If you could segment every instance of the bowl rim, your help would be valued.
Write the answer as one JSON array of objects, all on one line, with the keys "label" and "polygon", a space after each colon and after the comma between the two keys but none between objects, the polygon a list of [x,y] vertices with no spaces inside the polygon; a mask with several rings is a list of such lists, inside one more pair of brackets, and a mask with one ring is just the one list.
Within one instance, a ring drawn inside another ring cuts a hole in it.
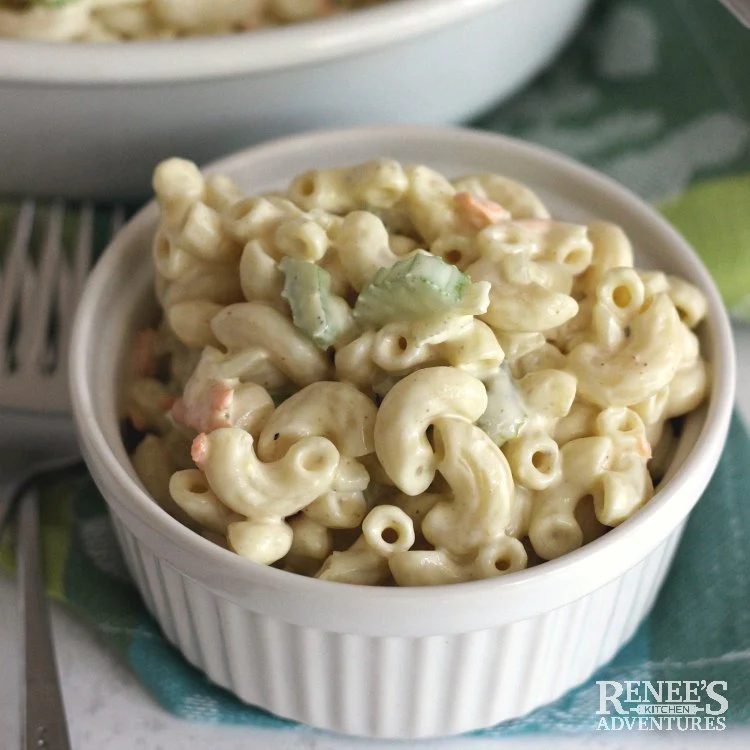
[{"label": "bowl rim", "polygon": [[134,41],[121,44],[110,44],[30,41],[21,39],[0,39],[0,81],[81,85],[103,83],[123,84],[194,80],[237,76],[284,69],[362,53],[423,35],[494,6],[509,4],[518,0],[392,0],[384,4],[356,10],[328,18],[237,34],[169,40]]},{"label": "bowl rim", "polygon": [[707,298],[713,350],[713,383],[700,434],[674,475],[635,516],[596,540],[555,560],[506,576],[469,582],[425,587],[376,587],[323,581],[256,564],[210,542],[169,516],[133,479],[108,446],[103,429],[97,420],[87,372],[88,342],[96,321],[87,311],[98,303],[98,292],[118,258],[158,214],[153,200],[130,220],[105,250],[86,287],[75,319],[70,350],[70,385],[76,425],[87,459],[96,458],[97,467],[90,466],[96,479],[114,484],[127,494],[127,501],[105,497],[116,513],[138,521],[143,532],[192,556],[183,572],[225,592],[230,599],[246,595],[236,594],[238,581],[243,589],[284,591],[287,595],[316,603],[317,608],[346,613],[354,602],[375,614],[384,606],[404,621],[429,607],[456,621],[485,622],[489,615],[467,613],[481,599],[508,593],[514,603],[525,597],[517,619],[552,609],[548,601],[529,601],[562,586],[567,592],[555,594],[568,602],[593,591],[639,563],[678,527],[695,505],[718,464],[729,428],[734,402],[736,364],[731,326],[718,290],[701,260],[683,237],[647,203],[609,177],[546,148],[501,135],[453,127],[415,126],[375,126],[321,131],[290,136],[245,149],[205,166],[207,172],[227,172],[239,166],[251,167],[253,163],[326,147],[334,150],[344,141],[372,141],[385,138],[435,141],[443,147],[461,142],[471,145],[512,149],[528,160],[566,172],[636,211],[640,219],[687,257]]}]

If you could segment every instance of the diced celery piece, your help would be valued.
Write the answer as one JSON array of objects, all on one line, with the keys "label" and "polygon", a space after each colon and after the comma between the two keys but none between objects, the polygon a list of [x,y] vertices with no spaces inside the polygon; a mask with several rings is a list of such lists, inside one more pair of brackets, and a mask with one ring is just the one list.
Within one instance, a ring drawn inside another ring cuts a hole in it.
[{"label": "diced celery piece", "polygon": [[379,269],[373,278],[362,290],[357,299],[354,309],[354,317],[362,327],[379,327],[391,322],[427,319],[454,311],[458,314],[478,314],[486,311],[488,303],[488,285],[472,283],[468,276],[441,258],[426,252],[421,251],[396,263],[391,267]]},{"label": "diced celery piece", "polygon": [[482,416],[477,420],[477,424],[498,446],[502,446],[507,440],[517,436],[527,420],[527,414],[509,371],[504,365],[490,378],[484,381],[487,392],[488,404],[486,409]]},{"label": "diced celery piece", "polygon": [[352,313],[346,301],[331,292],[331,277],[327,271],[312,262],[287,256],[280,261],[279,267],[286,277],[282,295],[290,303],[294,325],[304,333],[320,348],[325,350],[354,325]]}]

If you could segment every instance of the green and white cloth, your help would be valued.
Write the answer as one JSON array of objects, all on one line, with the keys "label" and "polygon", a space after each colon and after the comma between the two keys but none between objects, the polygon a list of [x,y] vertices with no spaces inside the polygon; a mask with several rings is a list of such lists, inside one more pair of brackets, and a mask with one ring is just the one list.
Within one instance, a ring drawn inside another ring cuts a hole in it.
[{"label": "green and white cloth", "polygon": [[[750,36],[716,0],[598,0],[579,35],[550,70],[517,97],[472,124],[476,127],[521,137],[559,150],[606,172],[657,205],[702,254],[734,315],[750,320],[750,116]],[[671,573],[652,613],[628,645],[588,683],[526,717],[477,734],[495,736],[536,732],[565,733],[595,730],[599,693],[593,680],[720,680],[728,682],[727,724],[750,722],[750,588],[746,540],[750,534],[750,506],[744,497],[750,462],[750,438],[736,417],[718,472],[690,520]],[[103,500],[87,476],[67,475],[51,479],[44,488],[42,512],[48,592],[90,622],[108,644],[124,656],[146,688],[169,711],[195,721],[235,723],[311,733],[316,732],[247,706],[207,681],[166,642],[145,609],[121,560]],[[97,209],[96,235],[104,244],[110,218],[106,207]],[[12,537],[0,541],[0,567],[12,568]],[[0,205],[0,224],[13,209]],[[0,225],[0,254],[7,238]]]}]

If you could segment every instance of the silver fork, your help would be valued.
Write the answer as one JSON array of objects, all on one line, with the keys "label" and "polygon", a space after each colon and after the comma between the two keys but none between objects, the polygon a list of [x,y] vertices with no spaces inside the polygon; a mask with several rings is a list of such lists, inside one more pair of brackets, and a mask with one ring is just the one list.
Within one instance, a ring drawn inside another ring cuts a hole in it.
[{"label": "silver fork", "polygon": [[[78,214],[75,236],[69,248],[64,247],[65,205],[58,200],[45,210],[26,200],[19,209],[0,275],[0,489],[0,533],[13,508],[17,506],[17,553],[24,651],[24,677],[22,687],[22,747],[28,750],[69,750],[70,745],[56,665],[44,587],[40,543],[37,480],[49,472],[73,465],[81,460],[72,424],[68,391],[67,353],[73,315],[92,261],[94,209],[85,203]],[[116,231],[124,220],[121,210],[113,214],[112,231]]]}]

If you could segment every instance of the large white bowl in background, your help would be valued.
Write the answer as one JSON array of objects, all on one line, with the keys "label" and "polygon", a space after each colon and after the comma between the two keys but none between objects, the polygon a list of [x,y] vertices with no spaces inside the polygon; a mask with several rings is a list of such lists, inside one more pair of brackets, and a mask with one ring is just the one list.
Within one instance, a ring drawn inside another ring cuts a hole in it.
[{"label": "large white bowl in background", "polygon": [[679,235],[647,205],[612,181],[553,153],[498,136],[453,129],[392,127],[334,131],[295,137],[248,150],[210,167],[232,176],[251,192],[284,186],[292,175],[314,166],[345,165],[381,155],[432,166],[450,175],[481,171],[501,172],[532,185],[556,216],[574,220],[597,216],[623,225],[635,245],[639,262],[681,275],[700,287],[708,297],[708,318],[700,330],[704,355],[712,362],[713,386],[708,404],[688,418],[665,482],[646,508],[607,535],[562,558],[504,578],[429,588],[372,588],[319,581],[254,564],[199,537],[166,514],[141,489],[123,446],[118,421],[118,394],[133,334],[153,309],[151,294],[150,243],[159,216],[154,204],[147,206],[116,238],[93,273],[78,311],[71,351],[71,380],[75,416],[87,463],[108,504],[128,563],[147,605],[173,643],[210,678],[250,702],[275,713],[330,730],[361,735],[408,738],[444,735],[482,728],[531,711],[585,680],[629,639],[653,603],[667,571],[687,517],[717,465],[727,432],[733,402],[735,364],[730,326],[717,291],[697,256]]},{"label": "large white bowl in background", "polygon": [[234,36],[122,44],[52,44],[0,39],[0,195],[25,194],[91,198],[145,197],[148,193],[152,164],[176,152],[201,162],[271,137],[328,126],[395,122],[448,123],[463,121],[511,94],[552,58],[576,27],[590,0],[395,0],[390,3],[316,22]]}]

